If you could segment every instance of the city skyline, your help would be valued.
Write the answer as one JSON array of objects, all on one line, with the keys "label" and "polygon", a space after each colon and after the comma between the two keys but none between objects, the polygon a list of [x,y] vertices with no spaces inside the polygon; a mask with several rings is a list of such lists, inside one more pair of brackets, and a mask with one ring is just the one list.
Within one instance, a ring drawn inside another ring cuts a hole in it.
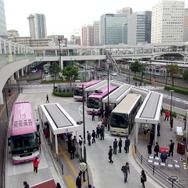
[{"label": "city skyline", "polygon": [[[101,15],[108,13],[116,13],[116,11],[121,9],[125,7],[131,7],[133,10],[133,12],[140,11],[147,11],[147,10],[151,11],[154,4],[160,0],[145,0],[144,3],[138,0],[109,0],[108,2],[105,0],[100,0],[90,1],[90,3],[86,0],[77,1],[71,0],[65,3],[60,0],[56,0],[52,2],[41,0],[40,1],[34,0],[33,1],[21,0],[19,2],[12,0],[7,0],[3,3],[5,3],[5,14],[6,18],[7,30],[13,29],[17,30],[20,36],[29,36],[29,24],[27,18],[30,14],[36,14],[34,13],[44,14],[46,17],[47,35],[63,35],[68,38],[77,31],[79,31],[83,25],[93,24],[94,21],[99,20]],[[188,2],[185,2],[185,7],[187,7]],[[22,7],[20,12],[20,6]]]}]

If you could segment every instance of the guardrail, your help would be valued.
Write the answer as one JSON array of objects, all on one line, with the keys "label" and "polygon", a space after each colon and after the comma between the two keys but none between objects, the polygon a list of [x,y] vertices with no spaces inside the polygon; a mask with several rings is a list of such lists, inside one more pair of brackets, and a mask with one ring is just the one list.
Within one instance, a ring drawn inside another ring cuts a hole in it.
[{"label": "guardrail", "polygon": [[140,152],[139,152],[134,146],[135,150],[136,159],[140,161],[141,166],[142,166],[146,167],[149,172],[151,172],[154,177],[160,181],[165,185],[168,187],[171,186],[173,188],[186,188],[187,186],[186,187],[181,184],[177,181],[176,182],[176,177],[174,176],[170,176],[165,173],[156,167],[152,164],[148,163],[148,160],[142,156]]}]

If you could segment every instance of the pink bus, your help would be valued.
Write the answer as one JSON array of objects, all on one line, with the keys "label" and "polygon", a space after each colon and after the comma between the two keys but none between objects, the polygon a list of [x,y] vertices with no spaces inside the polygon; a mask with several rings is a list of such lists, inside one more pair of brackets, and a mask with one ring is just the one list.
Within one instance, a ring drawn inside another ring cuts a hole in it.
[{"label": "pink bus", "polygon": [[82,89],[82,84],[84,89],[85,89],[100,82],[100,80],[93,80],[91,81],[77,84],[74,89],[74,99],[77,101],[82,101],[83,100]]},{"label": "pink bus", "polygon": [[31,105],[28,101],[21,101],[19,102],[15,102],[13,106],[11,115],[10,124],[10,134],[9,141],[8,143],[11,149],[12,159],[13,164],[15,164],[32,161],[34,159],[40,155],[40,136],[38,131],[37,133],[37,128],[35,122],[33,111]]},{"label": "pink bus", "polygon": [[117,86],[113,86],[111,85],[110,84],[109,89],[108,91],[108,86],[105,86],[99,90],[96,90],[95,92],[88,96],[87,103],[87,112],[88,114],[92,114],[93,109],[97,115],[102,107],[102,99],[105,97],[117,88]]}]

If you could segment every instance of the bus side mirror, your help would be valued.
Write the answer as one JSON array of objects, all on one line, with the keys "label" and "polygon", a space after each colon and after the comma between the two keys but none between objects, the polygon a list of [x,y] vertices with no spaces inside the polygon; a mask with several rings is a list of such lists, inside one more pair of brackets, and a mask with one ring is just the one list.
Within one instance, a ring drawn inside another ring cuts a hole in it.
[{"label": "bus side mirror", "polygon": [[10,138],[8,138],[8,146],[10,146]]}]

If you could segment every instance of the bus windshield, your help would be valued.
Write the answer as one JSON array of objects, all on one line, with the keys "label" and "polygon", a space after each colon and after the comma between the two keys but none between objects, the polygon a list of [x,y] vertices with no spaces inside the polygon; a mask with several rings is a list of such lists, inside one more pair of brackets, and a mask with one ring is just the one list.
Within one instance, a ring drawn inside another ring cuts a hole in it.
[{"label": "bus windshield", "polygon": [[17,153],[18,151],[23,152],[23,150],[25,150],[35,148],[39,146],[39,135],[38,137],[37,133],[32,133],[30,134],[20,135],[16,136],[12,136],[10,140],[12,152],[16,152]]},{"label": "bus windshield", "polygon": [[78,96],[82,96],[83,94],[82,89],[78,88],[74,88],[74,95]]},{"label": "bus windshield", "polygon": [[96,109],[100,108],[99,101],[99,99],[95,98],[88,98],[87,102],[87,106],[88,108],[92,108]]},{"label": "bus windshield", "polygon": [[128,128],[129,121],[128,120],[128,115],[126,114],[122,114],[112,113],[110,117],[110,123],[111,127],[120,128]]}]

